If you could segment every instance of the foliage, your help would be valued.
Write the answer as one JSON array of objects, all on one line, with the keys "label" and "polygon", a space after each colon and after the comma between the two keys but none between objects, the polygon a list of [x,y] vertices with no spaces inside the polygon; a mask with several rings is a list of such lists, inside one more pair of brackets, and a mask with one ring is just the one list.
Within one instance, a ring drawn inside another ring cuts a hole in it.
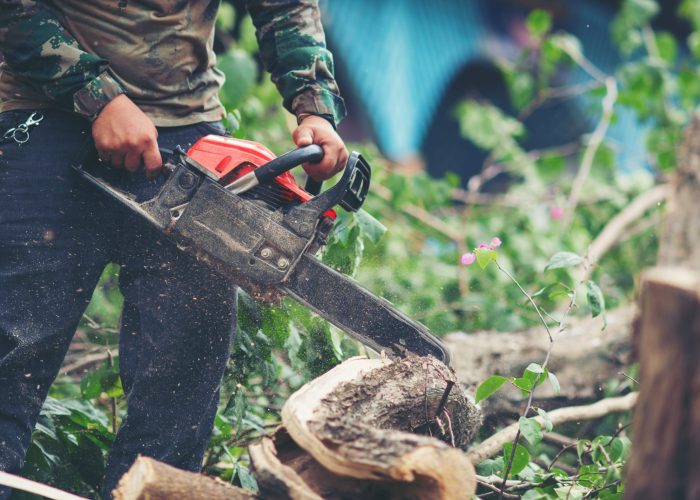
[{"label": "foliage", "polygon": [[[585,93],[590,113],[605,125],[605,99],[613,105],[610,121],[620,109],[632,109],[647,128],[647,160],[651,170],[666,171],[675,165],[675,151],[691,110],[700,97],[700,79],[695,72],[700,55],[700,10],[694,0],[684,0],[679,11],[695,28],[682,47],[670,34],[652,30],[650,24],[658,10],[655,0],[626,0],[611,29],[624,60],[612,74],[603,74],[585,58],[585,47],[571,34],[552,31],[552,19],[546,12],[534,10],[526,22],[533,43],[518,59],[500,62],[517,115],[513,117],[489,103],[467,100],[454,110],[464,136],[489,153],[481,175],[465,184],[454,174],[435,180],[424,174],[407,176],[388,168],[375,147],[367,144],[353,145],[374,165],[372,192],[361,213],[340,213],[334,232],[320,258],[351,276],[439,334],[459,330],[513,331],[540,324],[561,328],[569,313],[600,316],[602,329],[607,311],[634,298],[635,272],[655,261],[657,243],[652,224],[643,225],[625,234],[596,264],[588,259],[588,247],[609,221],[655,182],[650,169],[622,175],[616,167],[615,148],[602,125],[600,137],[586,136],[571,147],[528,152],[526,118],[551,99]],[[364,348],[289,299],[277,307],[261,306],[241,292],[237,335],[222,388],[222,398],[205,464],[207,471],[252,490],[257,487],[247,468],[246,444],[277,424],[284,399],[303,383]],[[105,465],[105,456],[126,406],[114,358],[89,371],[80,381],[64,376],[54,386],[35,430],[24,475],[94,497]],[[606,421],[578,441],[577,450],[560,454],[542,439],[543,430],[533,419],[537,414],[551,428],[546,411],[533,407],[518,418],[522,440],[505,445],[502,456],[479,463],[478,473],[500,481],[506,474],[522,487],[517,492],[527,499],[596,496],[603,498],[621,498],[621,474],[631,443],[624,433],[624,421]],[[221,96],[229,112],[225,122],[231,134],[262,142],[279,154],[293,147],[289,133],[294,121],[281,110],[277,89],[258,70],[253,25],[245,19],[241,37],[218,62],[228,79]],[[110,266],[104,273],[79,330],[98,350],[116,349],[119,312],[118,267]],[[476,389],[478,403],[494,395],[507,383],[517,386],[527,401],[540,384],[548,383],[559,393],[559,381],[541,360],[532,361],[522,373],[491,375]],[[579,67],[590,76],[590,82],[571,93],[553,85],[560,71]],[[482,188],[494,178],[505,175],[509,181],[505,192],[485,192]],[[584,163],[590,162],[590,174],[576,180]],[[612,381],[610,392],[625,388]],[[611,96],[611,81],[618,94]]]}]

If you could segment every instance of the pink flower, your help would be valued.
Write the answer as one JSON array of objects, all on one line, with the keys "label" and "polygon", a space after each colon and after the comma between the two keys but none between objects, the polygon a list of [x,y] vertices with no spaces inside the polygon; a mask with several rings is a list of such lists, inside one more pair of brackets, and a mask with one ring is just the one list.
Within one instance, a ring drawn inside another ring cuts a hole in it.
[{"label": "pink flower", "polygon": [[561,207],[555,206],[554,206],[550,208],[550,215],[553,220],[560,220],[562,219],[564,215],[564,211]]},{"label": "pink flower", "polygon": [[478,249],[487,248],[488,248],[488,245],[484,243],[483,243],[479,245]]},{"label": "pink flower", "polygon": [[460,263],[463,265],[470,265],[475,262],[477,256],[473,253],[466,253],[461,256]]},{"label": "pink flower", "polygon": [[493,247],[497,247],[501,246],[502,242],[500,238],[496,236],[494,236],[491,240],[491,246]]}]

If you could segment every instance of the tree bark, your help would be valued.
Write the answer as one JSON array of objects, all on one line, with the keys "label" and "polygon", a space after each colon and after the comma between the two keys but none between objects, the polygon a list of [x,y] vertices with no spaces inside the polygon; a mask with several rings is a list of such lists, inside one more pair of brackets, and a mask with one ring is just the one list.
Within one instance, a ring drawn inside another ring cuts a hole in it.
[{"label": "tree bark", "polygon": [[231,485],[219,480],[195,473],[183,471],[150,458],[141,456],[135,462],[126,474],[121,478],[117,487],[113,492],[114,500],[169,500],[179,498],[185,498],[193,500],[246,500],[258,497],[246,490]]},{"label": "tree bark", "polygon": [[629,499],[668,498],[700,498],[700,462],[697,458],[697,450],[700,446],[700,364],[700,273],[681,268],[658,268],[647,271],[644,276],[640,300],[641,314],[637,322],[635,337],[640,364],[640,393],[634,417],[634,444],[627,471],[625,497]]},{"label": "tree bark", "polygon": [[663,266],[677,266],[700,270],[700,202],[700,135],[700,115],[696,112],[685,132],[685,136],[678,153],[678,165],[672,176],[671,189],[664,222],[660,237],[657,264]]},{"label": "tree bark", "polygon": [[413,357],[394,362],[383,359],[352,358],[307,384],[291,396],[282,409],[283,427],[292,439],[279,432],[274,438],[249,448],[262,495],[271,498],[363,498],[367,499],[404,498],[433,499],[467,498],[476,491],[473,468],[465,453],[453,446],[465,448],[480,425],[480,414],[464,396],[451,370],[435,359]]},{"label": "tree bark", "polygon": [[[550,385],[545,383],[536,390],[535,396],[537,404],[544,407],[577,404],[600,399],[604,385],[608,380],[619,377],[619,372],[627,366],[631,354],[630,341],[633,319],[636,313],[636,306],[629,306],[607,312],[608,327],[602,331],[602,320],[598,318],[572,319],[571,324],[556,338],[549,367],[558,377],[562,391],[557,395]],[[467,390],[473,393],[478,385],[488,377],[495,374],[519,377],[531,361],[544,358],[549,345],[547,335],[540,326],[520,332],[508,333],[493,332],[457,333],[448,335],[444,340],[452,354],[452,365],[460,381]],[[485,414],[521,411],[522,395],[515,388],[508,386],[482,404]]]}]

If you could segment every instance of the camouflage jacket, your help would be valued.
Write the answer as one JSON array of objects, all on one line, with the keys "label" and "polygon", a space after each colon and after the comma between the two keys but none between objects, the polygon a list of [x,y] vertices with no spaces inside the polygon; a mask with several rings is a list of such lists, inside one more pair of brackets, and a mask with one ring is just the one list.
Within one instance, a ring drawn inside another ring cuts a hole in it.
[{"label": "camouflage jacket", "polygon": [[[0,110],[51,107],[70,109],[92,120],[109,100],[124,92],[159,126],[172,126],[219,119],[225,114],[217,94],[225,76],[215,67],[215,56],[212,49],[215,22],[220,0],[0,0],[0,50],[5,58],[0,70]],[[285,108],[296,114],[320,114],[337,123],[346,112],[334,78],[332,54],[327,50],[316,0],[246,0],[247,6],[255,25],[263,62],[282,95]]]}]

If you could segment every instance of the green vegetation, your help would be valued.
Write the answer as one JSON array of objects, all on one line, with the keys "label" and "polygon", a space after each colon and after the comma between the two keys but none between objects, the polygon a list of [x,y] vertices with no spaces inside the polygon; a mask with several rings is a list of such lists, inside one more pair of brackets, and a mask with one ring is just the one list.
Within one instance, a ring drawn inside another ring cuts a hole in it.
[{"label": "green vegetation", "polygon": [[[636,276],[641,269],[654,263],[657,250],[655,223],[659,207],[650,207],[643,218],[602,255],[589,256],[589,248],[609,221],[654,184],[654,173],[641,169],[633,174],[622,174],[616,168],[614,147],[606,134],[619,109],[632,109],[648,128],[648,161],[658,173],[674,168],[676,147],[700,95],[697,63],[700,58],[700,8],[697,1],[686,0],[678,14],[690,20],[695,30],[681,47],[671,34],[653,31],[649,24],[659,9],[655,0],[627,0],[611,28],[624,60],[613,74],[605,74],[586,59],[584,46],[570,33],[551,32],[551,18],[543,11],[533,11],[527,20],[533,45],[515,61],[501,62],[519,116],[508,116],[491,104],[466,100],[456,110],[464,135],[489,153],[480,177],[466,185],[456,174],[434,180],[424,174],[406,176],[389,169],[372,144],[353,144],[373,164],[373,189],[362,213],[340,215],[335,233],[322,255],[323,260],[349,274],[439,334],[487,329],[511,331],[540,324],[561,328],[569,315],[600,315],[603,328],[605,311],[634,300]],[[223,385],[221,405],[206,460],[206,471],[250,489],[257,487],[249,471],[245,445],[276,424],[284,399],[301,384],[363,348],[289,299],[280,307],[261,306],[241,293],[238,334]],[[113,357],[107,355],[79,380],[74,372],[58,379],[43,410],[23,475],[83,494],[95,496],[109,445],[126,408]],[[628,417],[605,418],[580,438],[576,454],[556,455],[557,449],[542,441],[542,431],[531,419],[546,412],[534,408],[520,417],[521,442],[506,444],[502,455],[477,466],[481,476],[507,476],[519,482],[522,498],[622,498],[621,472],[631,445],[626,428]],[[278,153],[292,148],[289,117],[281,110],[279,96],[269,81],[258,81],[252,25],[246,21],[241,40],[220,58],[220,67],[230,76],[221,96],[230,112],[226,122],[231,134],[262,142]],[[540,106],[567,93],[551,84],[558,69],[578,66],[589,75],[590,82],[572,91],[585,95],[596,123],[592,133],[570,147],[528,152],[520,145],[527,132],[523,120]],[[117,288],[118,268],[108,267],[78,332],[86,355],[116,352],[120,297]],[[533,363],[521,374],[489,377],[477,390],[477,401],[489,398],[508,382],[520,387],[525,401],[545,380],[557,387],[558,381],[541,360],[524,360]],[[459,264],[462,256],[496,235],[503,241],[496,254],[476,259],[485,269]],[[484,194],[479,184],[499,172],[509,172],[512,182],[504,194]],[[611,381],[605,395],[614,395],[629,384]],[[562,467],[550,465],[555,456]]]}]

